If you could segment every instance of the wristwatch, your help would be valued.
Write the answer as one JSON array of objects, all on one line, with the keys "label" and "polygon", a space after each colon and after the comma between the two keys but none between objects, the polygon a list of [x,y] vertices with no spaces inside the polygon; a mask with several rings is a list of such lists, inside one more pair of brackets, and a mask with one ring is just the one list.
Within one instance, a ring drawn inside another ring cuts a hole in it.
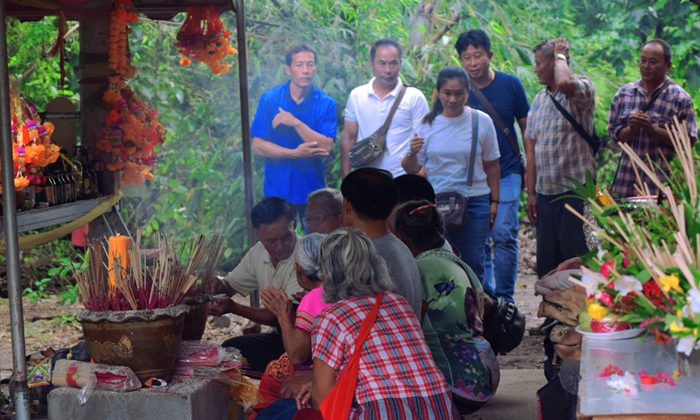
[{"label": "wristwatch", "polygon": [[555,59],[563,60],[568,62],[568,61],[567,57],[563,54],[559,53],[560,54],[556,54]]}]

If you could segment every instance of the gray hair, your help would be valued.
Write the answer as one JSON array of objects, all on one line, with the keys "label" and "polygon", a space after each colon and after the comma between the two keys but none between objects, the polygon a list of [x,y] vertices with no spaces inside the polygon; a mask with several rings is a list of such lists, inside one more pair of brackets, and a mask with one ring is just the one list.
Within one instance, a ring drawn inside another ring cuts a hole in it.
[{"label": "gray hair", "polygon": [[324,283],[325,301],[331,303],[354,297],[373,296],[380,293],[393,290],[394,286],[388,272],[386,264],[379,254],[370,238],[361,231],[354,228],[341,228],[328,235],[321,247],[321,271]]},{"label": "gray hair", "polygon": [[333,214],[338,215],[342,213],[342,206],[343,198],[341,193],[339,190],[332,188],[321,188],[310,193],[307,198],[307,203],[313,200],[321,200],[325,201],[330,210]]},{"label": "gray hair", "polygon": [[304,273],[308,277],[313,281],[321,280],[318,274],[320,269],[320,253],[321,245],[327,236],[326,234],[316,233],[312,233],[302,237],[299,241],[296,253],[296,261]]}]

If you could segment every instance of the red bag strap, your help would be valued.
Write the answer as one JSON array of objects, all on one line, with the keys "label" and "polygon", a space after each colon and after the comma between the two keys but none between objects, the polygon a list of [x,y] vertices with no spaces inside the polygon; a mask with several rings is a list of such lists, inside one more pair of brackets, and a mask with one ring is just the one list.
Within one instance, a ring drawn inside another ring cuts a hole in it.
[{"label": "red bag strap", "polygon": [[359,358],[361,353],[361,349],[365,342],[377,317],[379,309],[383,300],[384,295],[383,293],[376,296],[376,300],[371,311],[368,316],[363,322],[361,328],[360,333],[357,340],[354,353],[351,357],[350,361],[352,364],[352,359]]},{"label": "red bag strap", "polygon": [[346,420],[350,412],[353,401],[359,373],[359,362],[361,354],[361,350],[378,315],[379,309],[383,300],[384,294],[379,294],[373,307],[369,314],[362,323],[360,333],[356,342],[355,350],[346,367],[339,376],[333,389],[321,404],[320,410],[325,420]]}]

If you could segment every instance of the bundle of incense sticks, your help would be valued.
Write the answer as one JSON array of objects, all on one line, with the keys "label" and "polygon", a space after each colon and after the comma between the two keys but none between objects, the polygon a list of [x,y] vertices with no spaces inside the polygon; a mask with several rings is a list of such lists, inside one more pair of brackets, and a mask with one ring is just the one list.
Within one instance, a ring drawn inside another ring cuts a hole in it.
[{"label": "bundle of incense sticks", "polygon": [[74,272],[85,308],[96,311],[157,309],[180,304],[193,287],[202,289],[212,275],[223,249],[223,238],[218,234],[211,240],[206,240],[204,235],[189,241],[178,248],[169,238],[158,236],[156,240],[157,246],[154,253],[144,251],[141,245],[141,235],[138,231],[134,243],[127,237],[109,237],[107,250],[101,242],[91,242],[88,247],[88,265],[86,270]]}]

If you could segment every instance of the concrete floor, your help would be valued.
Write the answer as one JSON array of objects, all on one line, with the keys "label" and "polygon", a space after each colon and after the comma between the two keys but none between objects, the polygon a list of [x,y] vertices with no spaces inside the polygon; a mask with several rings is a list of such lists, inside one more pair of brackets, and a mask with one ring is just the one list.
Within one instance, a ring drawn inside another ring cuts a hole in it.
[{"label": "concrete floor", "polygon": [[484,407],[472,414],[462,417],[466,419],[495,420],[529,420],[538,418],[538,405],[535,392],[547,382],[541,369],[502,369],[501,374],[501,380],[495,396]]}]

